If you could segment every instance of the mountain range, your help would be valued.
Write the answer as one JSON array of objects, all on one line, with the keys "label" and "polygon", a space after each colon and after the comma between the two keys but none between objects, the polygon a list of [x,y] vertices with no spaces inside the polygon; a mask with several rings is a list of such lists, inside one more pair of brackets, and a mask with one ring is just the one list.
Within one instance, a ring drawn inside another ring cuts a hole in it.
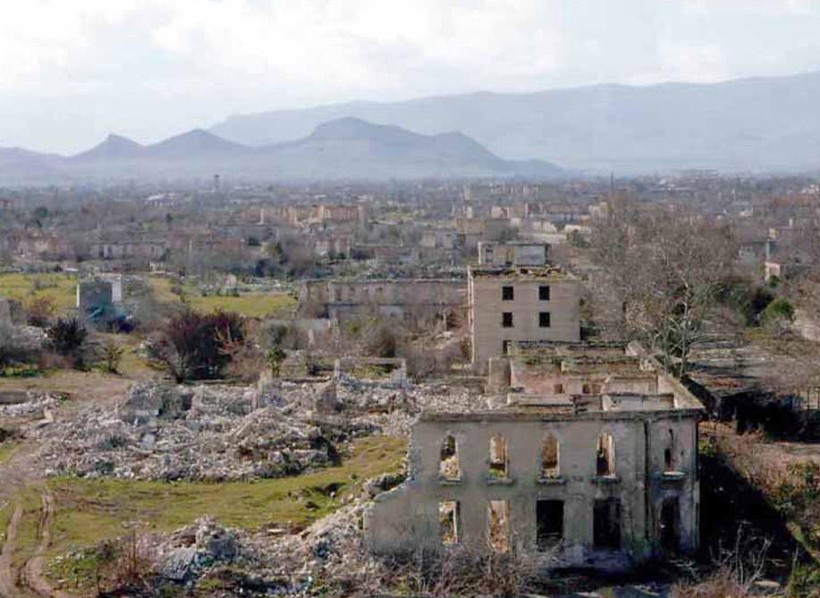
[{"label": "mountain range", "polygon": [[344,117],[360,118],[372,122],[403,127],[425,134],[458,129],[493,152],[511,159],[537,158],[572,168],[598,172],[643,173],[688,168],[706,168],[730,171],[818,171],[820,163],[820,72],[792,76],[745,79],[709,84],[672,83],[648,86],[600,85],[526,93],[480,93],[427,98],[393,103],[357,102],[302,109],[233,116],[209,129],[225,139],[249,145],[263,145],[301,137],[323,122]]},{"label": "mountain range", "polygon": [[17,148],[0,149],[0,183],[11,184],[54,183],[135,180],[183,180],[208,178],[215,174],[246,180],[273,181],[427,179],[524,176],[534,178],[549,178],[559,176],[564,172],[557,166],[541,161],[510,161],[500,158],[470,138],[458,132],[422,135],[394,126],[372,124],[359,119],[346,117],[319,124],[307,135],[297,140],[253,146],[227,140],[211,132],[198,129],[149,145],[141,145],[123,136],[111,134],[100,144],[86,151],[70,157],[32,152]]}]

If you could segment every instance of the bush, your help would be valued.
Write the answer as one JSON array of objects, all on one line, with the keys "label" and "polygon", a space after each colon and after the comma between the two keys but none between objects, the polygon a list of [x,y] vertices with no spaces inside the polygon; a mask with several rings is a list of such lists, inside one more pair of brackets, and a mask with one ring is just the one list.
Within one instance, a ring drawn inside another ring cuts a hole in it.
[{"label": "bush", "polygon": [[188,311],[170,319],[165,325],[157,338],[149,347],[149,355],[154,361],[160,363],[179,382],[195,379],[215,379],[222,376],[226,367],[231,363],[234,354],[241,350],[245,337],[245,331],[241,315],[231,312],[217,312],[207,315],[202,315],[192,311]]},{"label": "bush", "polygon": [[772,300],[761,313],[760,318],[762,324],[769,325],[787,322],[792,322],[794,318],[794,309],[790,302],[785,297],[779,297]]},{"label": "bush", "polygon": [[787,595],[791,598],[820,598],[820,566],[808,564],[796,565],[790,576],[787,588]]},{"label": "bush", "polygon": [[30,325],[44,328],[49,324],[56,313],[56,306],[54,300],[48,295],[34,298],[29,304],[26,310],[27,320]]},{"label": "bush", "polygon": [[56,323],[47,330],[47,335],[49,339],[51,346],[56,353],[64,357],[71,359],[75,367],[82,367],[85,363],[87,355],[88,345],[88,331],[84,324],[76,318],[59,318]]}]

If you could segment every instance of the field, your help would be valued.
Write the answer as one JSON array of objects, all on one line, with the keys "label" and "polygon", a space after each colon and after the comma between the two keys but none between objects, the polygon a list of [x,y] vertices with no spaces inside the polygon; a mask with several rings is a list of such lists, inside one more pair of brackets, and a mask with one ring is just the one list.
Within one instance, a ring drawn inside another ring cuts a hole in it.
[{"label": "field", "polygon": [[48,483],[57,504],[53,534],[54,552],[59,553],[72,544],[88,545],[123,533],[123,522],[150,522],[151,529],[167,531],[189,524],[202,515],[209,514],[226,526],[254,530],[266,526],[303,527],[341,507],[340,499],[357,489],[364,480],[383,473],[398,471],[405,453],[405,441],[391,437],[375,436],[359,440],[354,444],[351,455],[340,465],[299,476],[249,482],[212,483],[135,481],[107,479],[88,480],[71,478],[54,479]]},{"label": "field", "polygon": [[[213,295],[203,296],[192,285],[184,285],[182,289],[184,300],[193,309],[202,313],[209,313],[216,310],[231,311],[236,312],[247,317],[259,318],[264,317],[287,317],[296,306],[296,301],[291,295],[284,293],[265,293],[253,292],[241,293],[237,296],[225,295]],[[172,280],[165,278],[151,277],[149,281],[151,291],[155,298],[162,303],[173,305],[182,303],[183,299],[172,291]]]},{"label": "field", "polygon": [[62,312],[68,311],[76,306],[76,287],[78,278],[76,274],[59,273],[41,274],[25,274],[13,273],[11,274],[0,274],[0,297],[5,297],[22,301],[24,305],[28,305],[33,299],[47,296],[52,298],[57,309]]}]

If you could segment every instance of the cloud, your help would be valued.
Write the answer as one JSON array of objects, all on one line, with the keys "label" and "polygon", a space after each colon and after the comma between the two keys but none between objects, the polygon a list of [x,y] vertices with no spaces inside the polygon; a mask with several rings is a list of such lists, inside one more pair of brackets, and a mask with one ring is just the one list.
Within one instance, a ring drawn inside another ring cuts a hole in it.
[{"label": "cloud", "polygon": [[487,90],[524,91],[601,82],[714,81],[729,77],[784,73],[820,67],[820,58],[812,47],[820,22],[820,4],[815,0],[347,0],[28,0],[0,7],[0,145],[19,144],[48,149],[80,149],[112,129],[150,141],[190,126],[204,126],[231,113],[358,99],[394,100],[425,95]]}]

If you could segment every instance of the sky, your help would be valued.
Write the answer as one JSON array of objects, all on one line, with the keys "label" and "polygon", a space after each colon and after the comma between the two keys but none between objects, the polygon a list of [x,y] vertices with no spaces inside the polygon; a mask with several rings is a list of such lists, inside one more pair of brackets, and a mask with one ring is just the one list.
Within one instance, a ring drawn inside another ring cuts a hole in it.
[{"label": "sky", "polygon": [[477,91],[522,92],[599,83],[650,84],[669,81],[712,82],[741,77],[781,75],[820,70],[820,0],[0,0],[0,147],[20,146],[39,151],[70,153],[89,148],[114,131],[146,144],[197,127],[207,128],[229,115],[362,99],[382,101]]}]

